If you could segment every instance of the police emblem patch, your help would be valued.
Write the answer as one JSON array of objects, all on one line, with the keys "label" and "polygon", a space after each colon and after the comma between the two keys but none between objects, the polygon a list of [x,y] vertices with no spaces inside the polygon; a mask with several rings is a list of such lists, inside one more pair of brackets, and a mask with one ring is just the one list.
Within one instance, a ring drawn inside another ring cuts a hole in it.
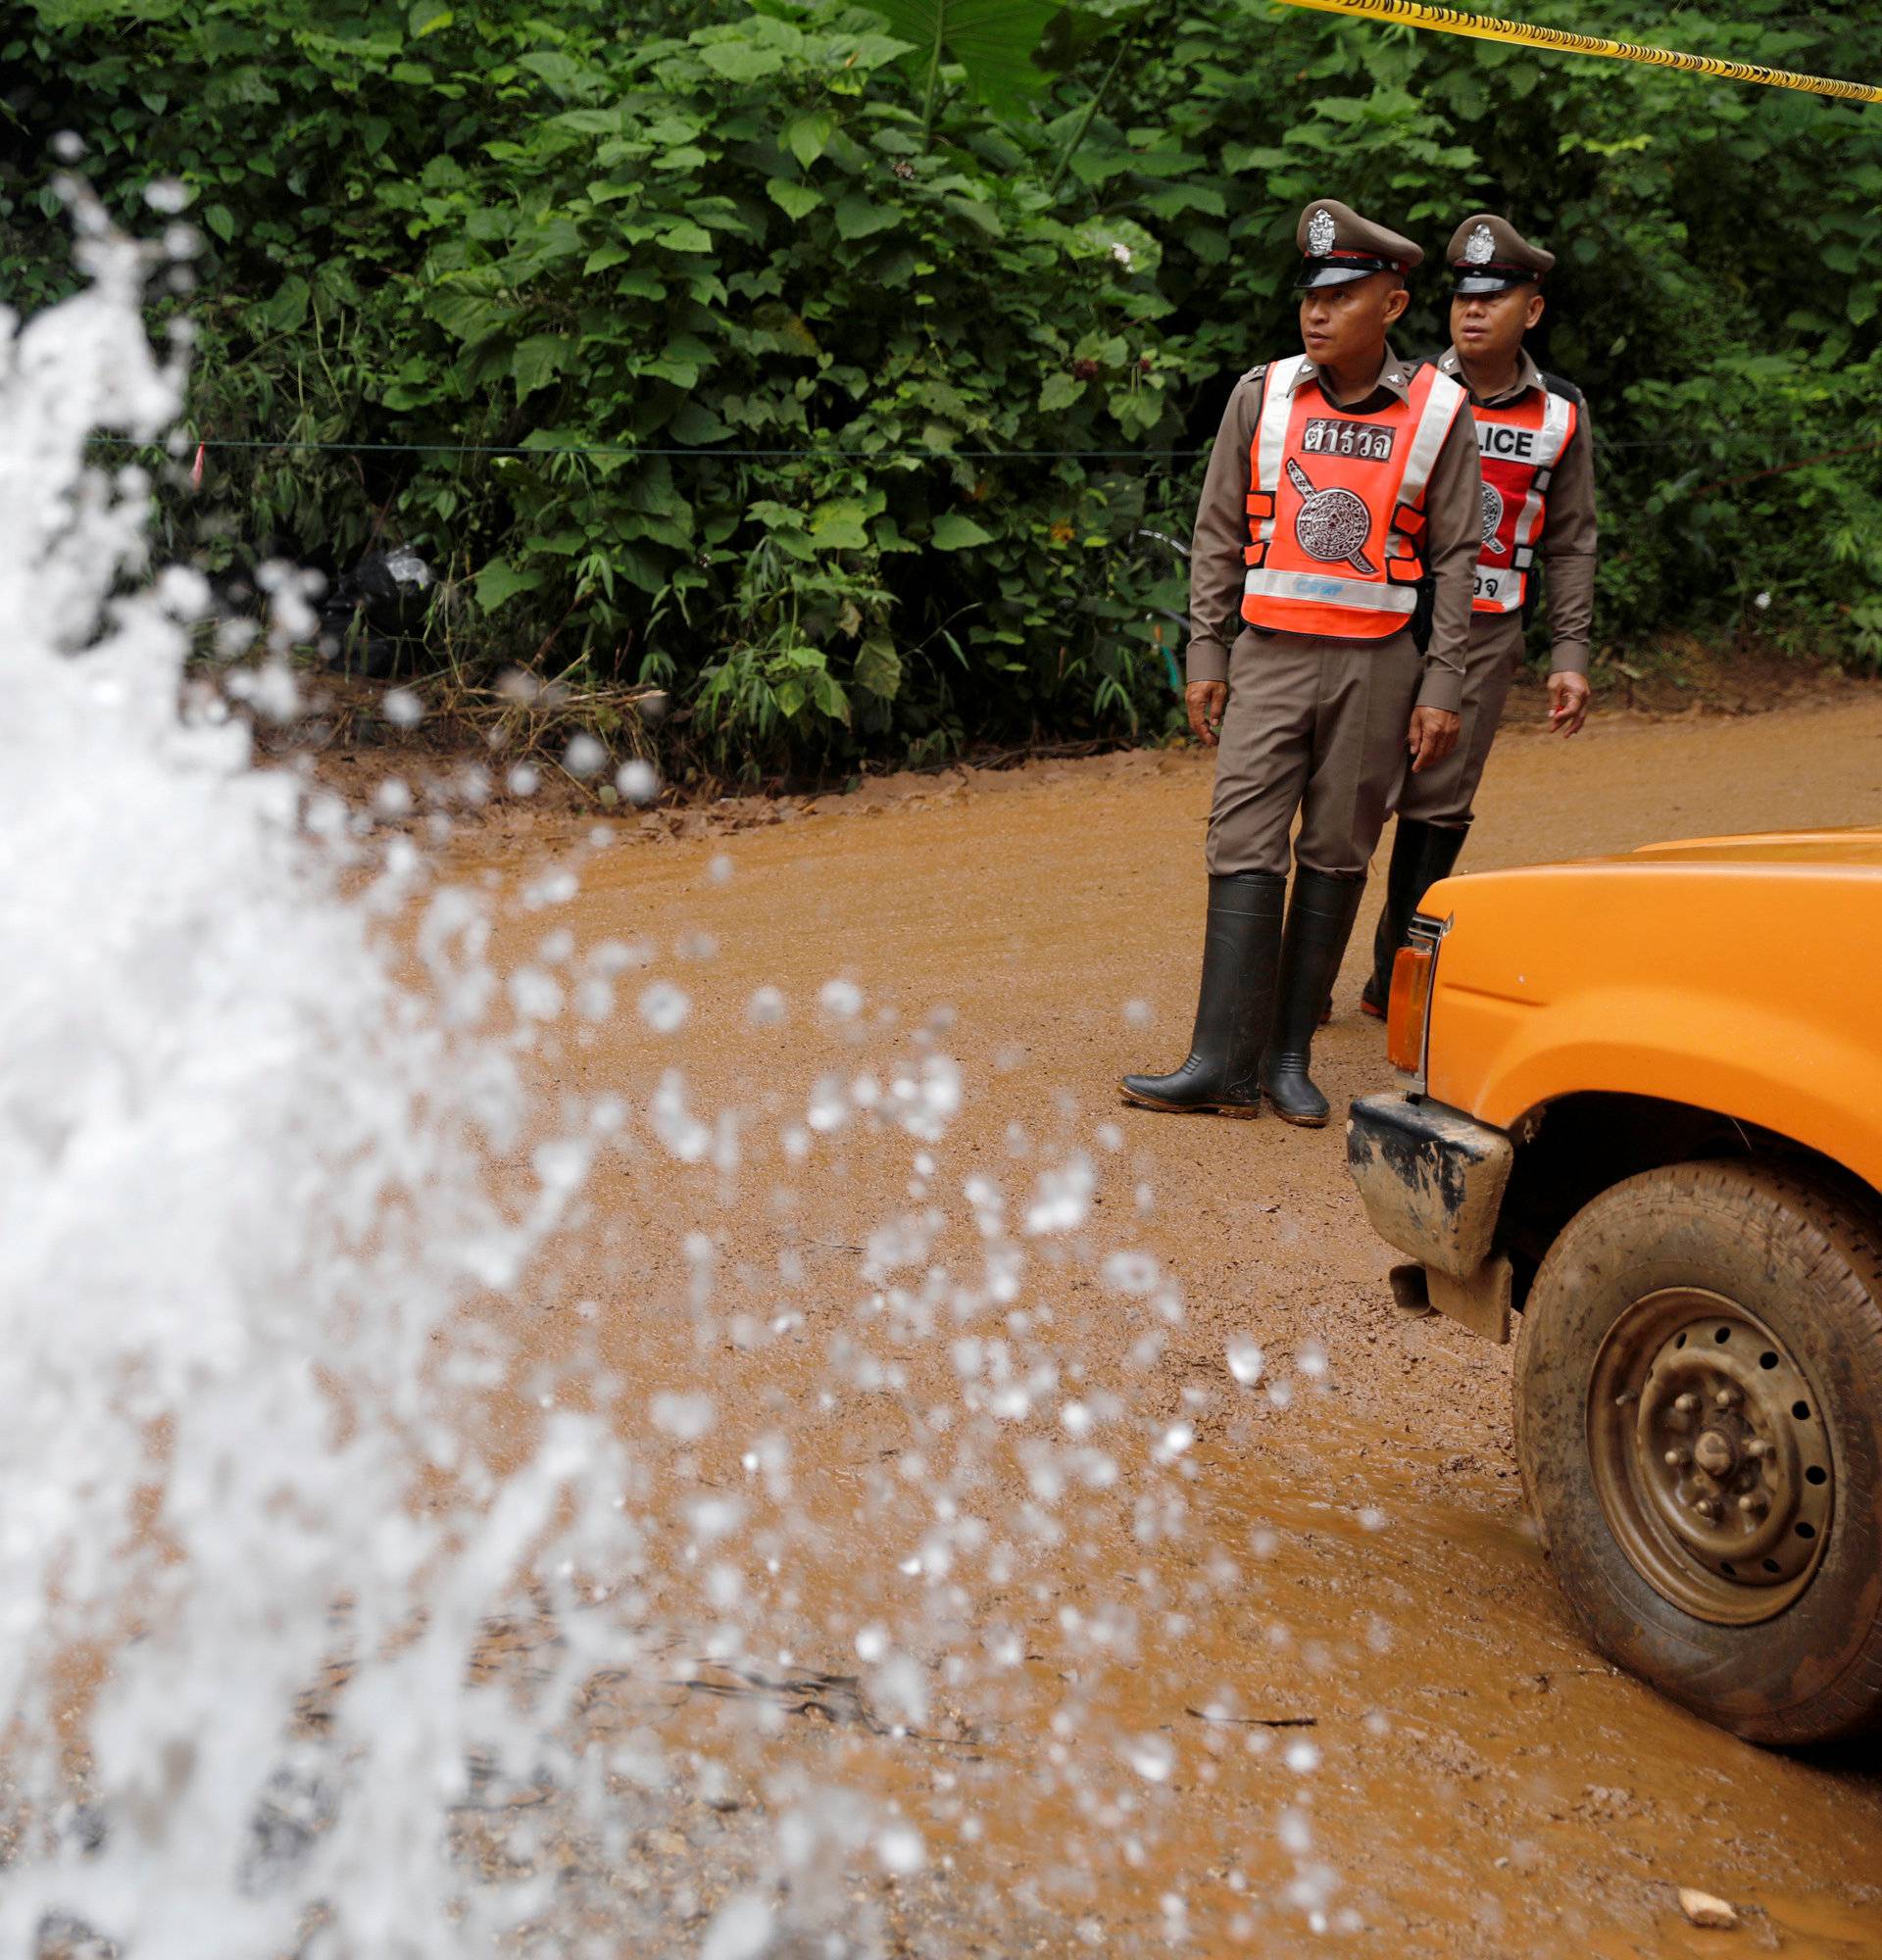
[{"label": "police emblem patch", "polygon": [[1372,520],[1366,502],[1355,492],[1339,487],[1317,491],[1296,461],[1289,459],[1284,466],[1290,482],[1303,500],[1294,517],[1295,539],[1307,557],[1325,564],[1347,563],[1363,575],[1377,577],[1377,569],[1364,553]]},{"label": "police emblem patch", "polygon": [[1494,258],[1495,240],[1493,232],[1487,224],[1479,223],[1471,232],[1465,241],[1464,256],[1467,263],[1474,265],[1487,264]]},{"label": "police emblem patch", "polygon": [[1332,251],[1336,236],[1336,225],[1329,213],[1322,209],[1314,213],[1308,223],[1307,240],[1309,255],[1322,258]]},{"label": "police emblem patch", "polygon": [[1481,486],[1482,532],[1481,543],[1487,550],[1500,556],[1507,555],[1507,548],[1497,535],[1504,515],[1504,500],[1500,491],[1485,481]]}]

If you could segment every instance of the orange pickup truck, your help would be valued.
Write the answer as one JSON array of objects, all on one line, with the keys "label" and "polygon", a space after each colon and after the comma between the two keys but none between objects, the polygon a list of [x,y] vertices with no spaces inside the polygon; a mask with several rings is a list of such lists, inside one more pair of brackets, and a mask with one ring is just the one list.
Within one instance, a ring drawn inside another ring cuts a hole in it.
[{"label": "orange pickup truck", "polygon": [[1375,1231],[1413,1262],[1392,1274],[1402,1302],[1428,1303],[1493,1341],[1517,1333],[1514,1426],[1524,1489],[1564,1593],[1600,1649],[1706,1717],[1757,1741],[1800,1744],[1882,1728],[1882,830],[1697,840],[1591,861],[1452,878],[1430,889],[1394,975],[1387,1044],[1413,1087],[1352,1104],[1348,1162]]}]

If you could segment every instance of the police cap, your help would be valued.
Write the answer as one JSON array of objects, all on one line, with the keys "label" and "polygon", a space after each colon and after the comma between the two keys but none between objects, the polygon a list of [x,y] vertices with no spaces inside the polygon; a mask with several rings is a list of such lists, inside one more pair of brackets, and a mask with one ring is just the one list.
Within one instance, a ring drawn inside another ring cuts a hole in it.
[{"label": "police cap", "polygon": [[1304,207],[1297,227],[1297,245],[1306,260],[1295,288],[1308,289],[1346,283],[1380,272],[1407,273],[1422,260],[1422,250],[1411,240],[1365,219],[1338,200],[1318,199]]},{"label": "police cap", "polygon": [[1465,219],[1455,230],[1446,255],[1457,279],[1456,292],[1460,295],[1488,294],[1541,281],[1555,264],[1555,255],[1529,242],[1505,219],[1481,212]]}]

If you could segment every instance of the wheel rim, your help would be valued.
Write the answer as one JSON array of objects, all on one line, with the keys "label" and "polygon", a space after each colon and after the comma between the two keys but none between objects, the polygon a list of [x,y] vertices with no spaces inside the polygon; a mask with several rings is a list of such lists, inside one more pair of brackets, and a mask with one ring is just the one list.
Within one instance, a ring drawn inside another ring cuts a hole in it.
[{"label": "wheel rim", "polygon": [[1622,1313],[1605,1340],[1593,1372],[1587,1413],[1588,1444],[1597,1495],[1614,1536],[1641,1576],[1676,1607],[1713,1624],[1750,1624],[1771,1618],[1802,1595],[1821,1561],[1834,1512],[1835,1482],[1832,1439],[1814,1388],[1786,1345],[1743,1305],[1704,1289],[1668,1289],[1645,1296]]}]

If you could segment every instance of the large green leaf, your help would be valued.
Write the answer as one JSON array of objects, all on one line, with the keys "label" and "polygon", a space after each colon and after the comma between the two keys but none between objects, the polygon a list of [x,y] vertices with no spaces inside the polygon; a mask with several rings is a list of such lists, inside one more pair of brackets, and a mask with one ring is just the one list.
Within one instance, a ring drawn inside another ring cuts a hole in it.
[{"label": "large green leaf", "polygon": [[817,110],[794,116],[783,130],[783,140],[806,172],[823,154],[835,132],[837,120],[828,110]]},{"label": "large green leaf", "polygon": [[816,189],[804,183],[773,177],[767,181],[767,193],[795,220],[800,220],[821,205],[823,200]]},{"label": "large green leaf", "polygon": [[266,328],[278,333],[290,333],[299,329],[307,318],[311,290],[306,279],[296,274],[289,274],[272,297],[255,307],[256,317]]},{"label": "large green leaf", "polygon": [[894,209],[878,205],[859,194],[852,194],[841,199],[835,208],[839,233],[845,240],[854,240],[893,226],[898,222],[898,214]]},{"label": "large green leaf", "polygon": [[664,221],[658,235],[661,243],[674,252],[689,253],[705,253],[714,250],[710,233],[699,225],[684,220],[675,219]]},{"label": "large green leaf", "polygon": [[869,540],[865,526],[867,511],[864,501],[856,498],[841,498],[822,502],[811,513],[810,527],[812,542],[822,550],[863,550],[867,548]]},{"label": "large green leaf", "polygon": [[870,0],[871,8],[886,18],[894,33],[916,47],[909,65],[929,73],[940,58],[950,57],[964,68],[970,89],[991,105],[1011,115],[1046,85],[1048,77],[1032,59],[1048,24],[1061,10],[1053,0]]},{"label": "large green leaf", "polygon": [[735,82],[749,83],[777,73],[784,66],[784,56],[777,49],[739,39],[730,39],[710,44],[701,50],[701,59],[718,74]]},{"label": "large green leaf", "polygon": [[468,344],[478,343],[500,330],[512,318],[512,310],[501,301],[483,294],[447,290],[427,296],[425,310],[448,333]]},{"label": "large green leaf", "polygon": [[567,364],[570,349],[556,335],[542,334],[529,336],[516,348],[512,360],[512,369],[519,402],[551,382]]},{"label": "large green leaf", "polygon": [[1084,394],[1084,382],[1069,372],[1059,370],[1047,374],[1042,384],[1038,399],[1038,408],[1043,413],[1051,414],[1065,410]]},{"label": "large green leaf", "polygon": [[936,518],[932,527],[931,542],[933,548],[942,551],[959,551],[993,542],[992,534],[963,514],[956,513],[947,513]]},{"label": "large green leaf", "polygon": [[502,559],[493,559],[484,564],[475,578],[474,587],[477,603],[484,612],[494,612],[518,594],[537,589],[543,583],[544,573],[540,567],[520,569]]},{"label": "large green leaf", "polygon": [[899,654],[892,641],[885,635],[877,635],[864,642],[856,657],[854,676],[855,685],[884,701],[893,700],[902,685],[903,669]]}]

